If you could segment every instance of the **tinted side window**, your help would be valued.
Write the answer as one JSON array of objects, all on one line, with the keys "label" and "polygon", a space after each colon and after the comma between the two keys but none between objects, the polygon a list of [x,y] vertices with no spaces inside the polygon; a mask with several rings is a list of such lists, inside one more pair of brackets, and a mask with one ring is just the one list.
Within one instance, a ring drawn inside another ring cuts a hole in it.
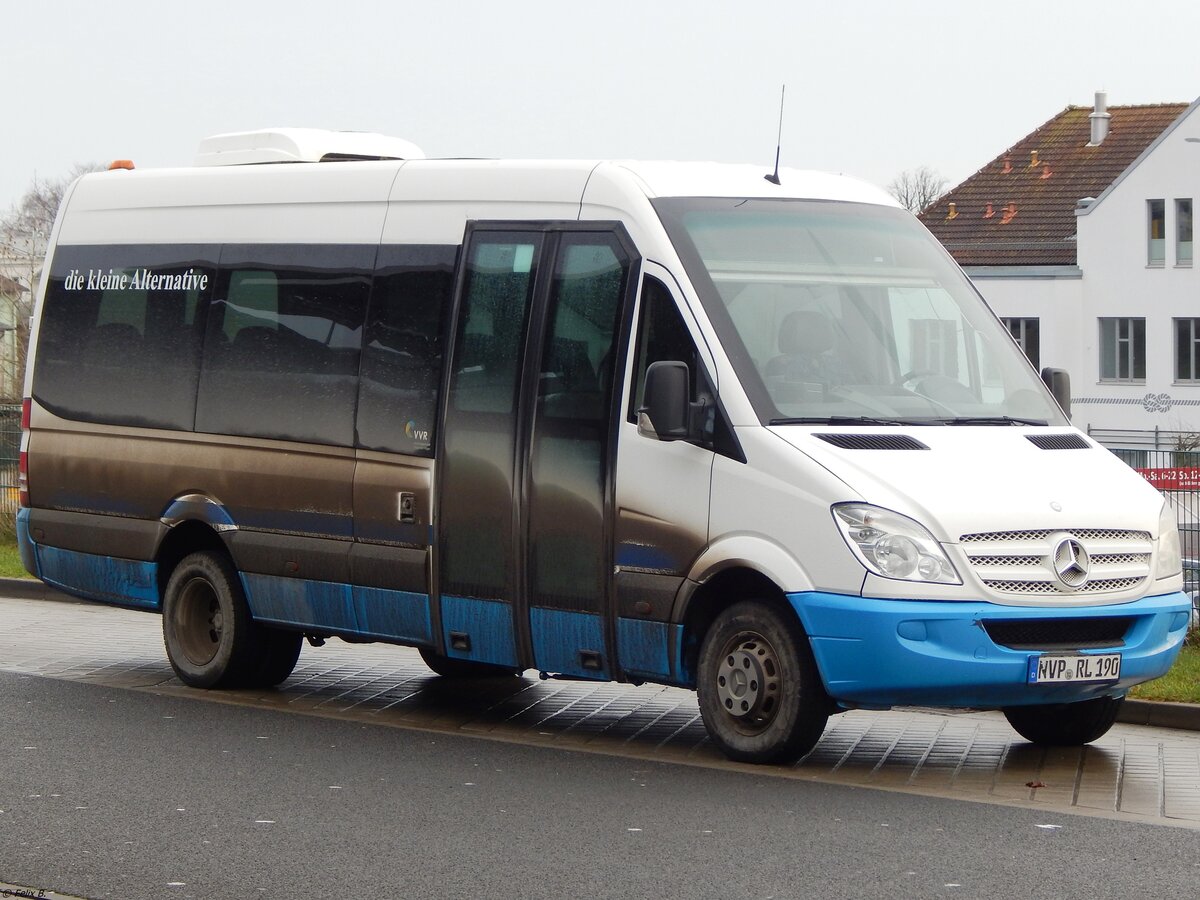
[{"label": "tinted side window", "polygon": [[349,446],[353,444],[359,361],[368,292],[376,247],[296,246],[224,247],[217,289],[208,317],[196,421],[196,431]]},{"label": "tinted side window", "polygon": [[539,380],[539,414],[553,418],[604,422],[607,418],[613,366],[614,342],[629,264],[619,255],[619,248],[611,236],[567,235],[560,249],[551,305],[550,322]]},{"label": "tinted side window", "polygon": [[517,381],[522,364],[524,328],[535,275],[534,261],[541,248],[532,241],[505,242],[488,236],[474,245],[467,269],[463,314],[460,326],[449,399],[451,410],[510,415],[515,409]]},{"label": "tinted side window", "polygon": [[54,255],[42,317],[32,393],[39,403],[62,417],[83,421],[188,430],[193,426],[204,311],[215,280],[216,248],[195,245],[117,246],[60,247]]},{"label": "tinted side window", "polygon": [[669,291],[656,278],[646,277],[643,282],[640,320],[637,343],[637,361],[634,373],[635,380],[631,406],[628,412],[628,421],[637,422],[636,412],[643,402],[645,375],[650,364],[659,361],[682,361],[688,365],[691,378],[691,400],[697,400],[698,387],[704,379],[702,366],[693,341]]},{"label": "tinted side window", "polygon": [[431,456],[442,367],[445,321],[450,305],[458,246],[409,246],[381,248],[371,297],[363,359],[357,423],[358,445],[370,449]]}]

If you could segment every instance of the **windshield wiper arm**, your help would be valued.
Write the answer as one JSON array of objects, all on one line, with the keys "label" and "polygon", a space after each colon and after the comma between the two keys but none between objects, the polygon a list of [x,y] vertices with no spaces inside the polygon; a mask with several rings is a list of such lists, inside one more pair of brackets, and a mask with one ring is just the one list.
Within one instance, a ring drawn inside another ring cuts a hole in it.
[{"label": "windshield wiper arm", "polygon": [[1006,416],[982,416],[974,417],[964,416],[962,417],[943,418],[936,420],[939,424],[952,425],[994,425],[1001,426],[1018,425],[1045,426],[1049,424],[1047,420],[1030,419]]},{"label": "windshield wiper arm", "polygon": [[768,424],[773,426],[780,425],[795,425],[806,424],[875,426],[879,425],[892,426],[896,425],[903,426],[926,424],[940,424],[935,421],[928,421],[893,419],[864,416],[832,416],[818,417],[788,417],[771,419]]}]

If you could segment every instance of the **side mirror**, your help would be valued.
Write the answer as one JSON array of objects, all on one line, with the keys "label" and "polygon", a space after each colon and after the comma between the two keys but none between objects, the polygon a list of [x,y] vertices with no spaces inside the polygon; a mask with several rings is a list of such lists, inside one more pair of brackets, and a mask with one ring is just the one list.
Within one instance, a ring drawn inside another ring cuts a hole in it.
[{"label": "side mirror", "polygon": [[669,441],[689,438],[690,413],[689,394],[690,376],[688,366],[680,361],[659,361],[651,364],[647,370],[644,391],[644,405],[638,409],[638,430],[641,435]]},{"label": "side mirror", "polygon": [[1052,368],[1042,368],[1041,379],[1050,391],[1066,416],[1070,418],[1071,396],[1069,373],[1065,369]]}]

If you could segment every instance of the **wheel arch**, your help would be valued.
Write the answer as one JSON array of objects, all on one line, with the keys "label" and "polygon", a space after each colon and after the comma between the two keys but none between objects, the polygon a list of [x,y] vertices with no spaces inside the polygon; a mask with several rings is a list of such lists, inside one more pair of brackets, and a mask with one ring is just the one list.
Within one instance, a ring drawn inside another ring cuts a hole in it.
[{"label": "wheel arch", "polygon": [[157,584],[160,602],[165,598],[167,585],[176,567],[186,556],[199,551],[209,551],[221,553],[232,561],[232,555],[218,532],[210,523],[196,519],[189,519],[169,527],[156,552],[157,574]]},{"label": "wheel arch", "polygon": [[693,563],[676,600],[672,620],[681,625],[678,679],[694,688],[700,647],[706,632],[720,609],[743,599],[758,599],[776,606],[803,628],[795,611],[786,599],[786,593],[813,589],[812,581],[799,560],[781,545],[762,535],[735,533],[722,536],[708,545]]},{"label": "wheel arch", "polygon": [[782,591],[790,593],[813,590],[813,582],[800,561],[779,543],[760,535],[750,534],[732,534],[721,537],[707,546],[694,562],[688,574],[688,581],[705,583],[727,569],[747,569],[759,572]]},{"label": "wheel arch", "polygon": [[770,606],[795,623],[803,634],[803,627],[798,616],[787,599],[783,588],[764,572],[743,562],[735,562],[714,571],[704,582],[687,581],[677,604],[676,620],[681,626],[680,642],[679,679],[689,687],[695,687],[700,649],[707,632],[721,610],[742,600],[756,600]]}]

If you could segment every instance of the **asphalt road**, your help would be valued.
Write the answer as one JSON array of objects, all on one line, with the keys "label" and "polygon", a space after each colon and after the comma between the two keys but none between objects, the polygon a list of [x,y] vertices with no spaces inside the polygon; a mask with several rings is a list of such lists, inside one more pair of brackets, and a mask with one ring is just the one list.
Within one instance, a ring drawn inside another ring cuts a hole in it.
[{"label": "asphalt road", "polygon": [[1190,830],[805,782],[390,728],[0,672],[0,882],[91,898],[408,897],[620,898],[955,897],[1194,897],[1200,880],[1200,833]]}]

